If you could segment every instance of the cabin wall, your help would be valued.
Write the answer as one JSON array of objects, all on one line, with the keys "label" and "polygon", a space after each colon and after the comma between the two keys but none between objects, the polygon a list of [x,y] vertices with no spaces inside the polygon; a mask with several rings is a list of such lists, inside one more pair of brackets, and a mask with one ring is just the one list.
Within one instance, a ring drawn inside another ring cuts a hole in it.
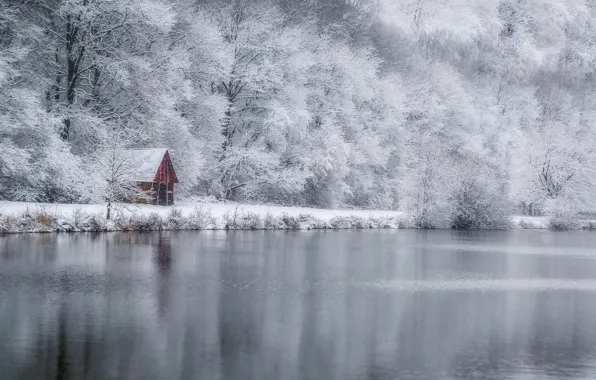
[{"label": "cabin wall", "polygon": [[152,184],[153,192],[153,196],[152,200],[153,200],[152,204],[161,205],[174,205],[174,182],[167,183],[163,183],[155,182]]},{"label": "cabin wall", "polygon": [[159,167],[156,175],[153,182],[169,183],[174,182],[174,183],[178,181],[172,164],[168,153],[167,152]]},{"label": "cabin wall", "polygon": [[125,200],[121,200],[130,203],[147,203],[157,205],[174,205],[174,184],[178,182],[178,180],[175,172],[168,152],[166,152],[162,160],[152,181],[150,182],[137,182],[137,186],[143,191],[147,193],[147,199]]},{"label": "cabin wall", "polygon": [[174,183],[178,181],[170,159],[169,153],[166,153],[159,167],[156,175],[154,181],[155,199],[154,204],[167,205],[174,205]]}]

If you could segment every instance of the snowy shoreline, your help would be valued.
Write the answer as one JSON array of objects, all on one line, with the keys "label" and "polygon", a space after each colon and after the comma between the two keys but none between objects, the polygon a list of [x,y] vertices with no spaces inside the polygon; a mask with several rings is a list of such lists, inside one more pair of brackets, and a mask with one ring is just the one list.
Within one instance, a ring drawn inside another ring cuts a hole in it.
[{"label": "snowy shoreline", "polygon": [[[368,210],[336,210],[227,203],[183,203],[170,207],[147,205],[118,204],[115,208],[114,217],[110,220],[105,220],[106,206],[101,204],[49,204],[0,201],[0,234],[22,233],[73,232],[146,231],[169,230],[300,230],[323,229],[398,229],[415,228],[406,214],[398,211]],[[552,227],[548,217],[512,216],[510,223],[510,229],[547,229]],[[582,221],[571,225],[569,229],[594,229],[596,221]]]},{"label": "snowy shoreline", "polygon": [[119,204],[113,206],[114,215],[111,220],[106,220],[106,206],[101,204],[50,204],[0,201],[0,233],[73,232],[148,231],[161,230],[298,230],[325,229],[406,228],[407,218],[403,213],[395,211],[367,210],[334,210],[227,203],[206,203],[202,202],[182,203],[169,207],[149,205]]}]

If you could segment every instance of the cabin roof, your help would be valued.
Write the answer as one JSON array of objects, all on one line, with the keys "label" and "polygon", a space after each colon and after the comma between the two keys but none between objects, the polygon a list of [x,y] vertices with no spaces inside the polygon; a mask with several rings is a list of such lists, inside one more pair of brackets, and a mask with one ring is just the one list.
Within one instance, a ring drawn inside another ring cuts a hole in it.
[{"label": "cabin roof", "polygon": [[134,167],[130,172],[130,176],[129,180],[137,182],[153,182],[160,166],[167,152],[167,148],[154,148],[150,149],[126,149],[126,160],[130,162]]}]

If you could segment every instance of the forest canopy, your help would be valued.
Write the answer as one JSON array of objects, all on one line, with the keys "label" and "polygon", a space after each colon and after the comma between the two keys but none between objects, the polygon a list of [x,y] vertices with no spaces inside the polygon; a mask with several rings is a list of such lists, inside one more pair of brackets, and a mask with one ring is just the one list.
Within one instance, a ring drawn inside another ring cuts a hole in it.
[{"label": "forest canopy", "polygon": [[0,1],[0,199],[47,202],[93,202],[99,199],[100,178],[94,158],[117,145],[133,148],[168,147],[176,167],[182,196],[205,196],[245,202],[330,207],[397,209],[408,212],[420,227],[493,227],[515,211],[554,215],[595,211],[596,33],[596,2],[587,0],[26,0]]}]

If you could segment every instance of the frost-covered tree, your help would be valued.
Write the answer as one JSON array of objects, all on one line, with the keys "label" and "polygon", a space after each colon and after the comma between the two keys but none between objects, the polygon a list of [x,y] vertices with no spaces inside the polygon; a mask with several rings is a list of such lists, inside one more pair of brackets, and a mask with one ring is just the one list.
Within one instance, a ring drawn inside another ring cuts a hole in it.
[{"label": "frost-covered tree", "polygon": [[29,201],[70,202],[84,198],[85,189],[82,183],[86,177],[79,158],[72,155],[70,146],[61,141],[55,132],[60,121],[54,115],[46,111],[40,91],[46,79],[40,69],[40,54],[47,40],[43,29],[28,19],[26,8],[15,2],[3,2],[0,6],[0,139],[1,143],[0,156],[0,198]]},{"label": "frost-covered tree", "polygon": [[518,211],[556,215],[594,211],[594,127],[596,120],[595,46],[596,4],[582,0],[390,0],[117,0],[1,1],[0,5],[0,199],[83,202],[96,196],[84,183],[94,183],[99,175],[86,164],[105,152],[115,134],[128,147],[168,147],[178,172],[181,196],[205,195],[245,202],[264,202],[327,207],[398,208],[408,212],[419,228],[448,227],[484,228],[502,225],[511,204],[519,206]]},{"label": "frost-covered tree", "polygon": [[143,191],[139,185],[135,180],[138,172],[139,158],[134,156],[129,149],[126,149],[126,143],[118,136],[113,136],[110,142],[100,147],[95,152],[92,157],[89,167],[95,174],[96,183],[93,184],[93,191],[96,198],[106,203],[106,219],[111,220],[113,205],[117,202],[137,202],[137,201],[150,198],[151,194],[147,191]]}]

